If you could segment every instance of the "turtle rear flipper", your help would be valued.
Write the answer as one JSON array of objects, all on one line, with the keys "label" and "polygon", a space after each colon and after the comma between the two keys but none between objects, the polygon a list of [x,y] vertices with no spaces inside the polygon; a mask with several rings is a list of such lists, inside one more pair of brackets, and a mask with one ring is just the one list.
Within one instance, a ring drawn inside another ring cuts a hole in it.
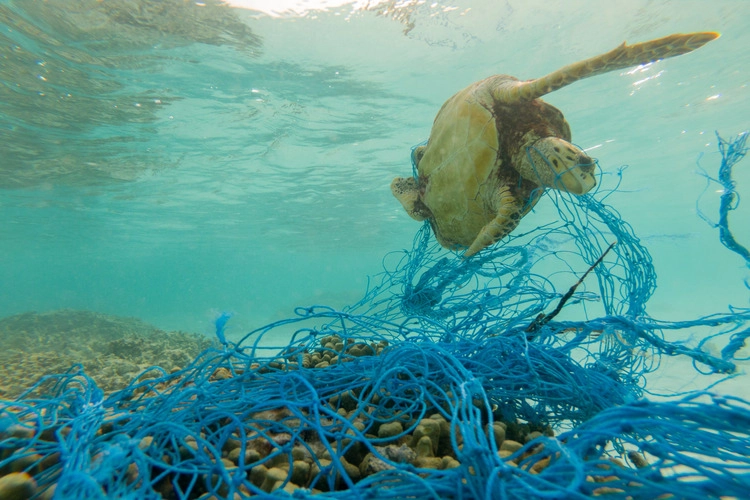
[{"label": "turtle rear flipper", "polygon": [[532,100],[554,91],[579,80],[608,72],[630,67],[684,54],[690,52],[719,37],[719,33],[713,32],[696,32],[687,34],[675,34],[665,37],[629,46],[625,43],[610,51],[595,57],[571,64],[540,78],[523,82],[510,82],[493,90],[493,97],[499,101],[508,103]]}]

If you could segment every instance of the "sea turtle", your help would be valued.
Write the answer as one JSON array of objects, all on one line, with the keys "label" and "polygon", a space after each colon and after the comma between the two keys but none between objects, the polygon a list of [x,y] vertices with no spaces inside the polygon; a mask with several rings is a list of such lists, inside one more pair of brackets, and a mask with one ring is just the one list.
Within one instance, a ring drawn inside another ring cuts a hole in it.
[{"label": "sea turtle", "polygon": [[393,179],[391,190],[410,216],[419,221],[428,218],[440,245],[455,250],[468,247],[463,256],[469,257],[509,234],[537,202],[547,187],[582,195],[596,186],[594,161],[580,148],[572,144],[569,125],[559,110],[538,98],[583,78],[691,52],[719,36],[714,31],[674,35],[629,46],[624,43],[610,52],[566,66],[539,79],[523,81],[509,75],[495,75],[471,85],[447,100],[437,115],[427,144],[416,148],[411,155],[419,176]]}]

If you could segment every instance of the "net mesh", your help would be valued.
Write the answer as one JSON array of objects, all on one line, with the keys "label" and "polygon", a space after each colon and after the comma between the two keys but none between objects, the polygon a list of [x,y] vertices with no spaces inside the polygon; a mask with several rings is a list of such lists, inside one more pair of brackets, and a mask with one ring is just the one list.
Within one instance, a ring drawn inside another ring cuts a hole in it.
[{"label": "net mesh", "polygon": [[[645,400],[647,374],[657,370],[663,356],[687,356],[699,372],[734,375],[750,330],[748,308],[681,322],[661,322],[646,314],[646,303],[655,290],[656,277],[650,255],[618,213],[604,203],[616,187],[576,198],[560,192],[547,193],[558,214],[552,223],[515,234],[469,260],[438,248],[427,224],[417,233],[411,250],[386,255],[382,274],[373,277],[363,300],[340,311],[323,306],[299,307],[293,317],[253,330],[237,342],[228,341],[224,332],[230,316],[223,313],[215,322],[221,347],[206,350],[186,368],[169,373],[157,366],[146,370],[125,388],[105,395],[78,365],[66,373],[45,378],[14,401],[0,401],[0,487],[26,491],[31,498],[150,498],[186,499],[281,495],[359,498],[582,498],[594,495],[615,498],[656,498],[667,493],[680,498],[744,497],[750,484],[750,406],[741,399],[699,391],[664,401]],[[727,213],[738,204],[730,171],[745,152],[745,135],[721,143],[722,162],[718,181],[727,187],[718,225],[725,246],[743,255],[730,230]],[[711,336],[692,343],[668,341],[665,332],[710,328]],[[719,355],[711,355],[704,346],[708,338],[725,346]],[[280,331],[295,331],[288,343],[274,345]],[[1,482],[13,477],[14,487]]]}]

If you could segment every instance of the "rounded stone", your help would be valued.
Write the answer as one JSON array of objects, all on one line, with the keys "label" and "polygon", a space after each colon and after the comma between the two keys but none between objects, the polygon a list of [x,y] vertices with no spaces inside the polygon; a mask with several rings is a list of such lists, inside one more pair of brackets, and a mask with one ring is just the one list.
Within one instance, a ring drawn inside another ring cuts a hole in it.
[{"label": "rounded stone", "polygon": [[398,435],[403,432],[403,426],[401,422],[397,421],[393,421],[382,424],[378,430],[378,438],[390,438]]},{"label": "rounded stone", "polygon": [[443,459],[437,457],[426,456],[422,457],[418,457],[415,461],[414,465],[420,468],[433,469],[437,470],[443,468]]},{"label": "rounded stone", "polygon": [[416,451],[418,457],[434,457],[434,453],[432,440],[427,436],[422,436],[417,443],[415,451]]},{"label": "rounded stone", "polygon": [[260,487],[263,483],[267,475],[268,469],[265,465],[260,464],[253,467],[250,472],[250,480],[255,486]]},{"label": "rounded stone", "polygon": [[0,497],[4,500],[25,500],[30,498],[35,494],[37,485],[35,481],[29,474],[21,472],[13,472],[0,478]]},{"label": "rounded stone", "polygon": [[506,436],[506,426],[498,422],[492,424],[492,429],[496,445],[499,449],[502,444],[505,440]]},{"label": "rounded stone", "polygon": [[530,468],[530,472],[533,474],[537,474],[541,472],[548,466],[550,461],[550,457],[546,457],[538,461]]},{"label": "rounded stone", "polygon": [[298,461],[303,460],[310,461],[311,457],[310,452],[305,447],[301,446],[294,446],[291,453],[294,461]]},{"label": "rounded stone", "polygon": [[287,479],[288,474],[286,470],[279,468],[275,467],[273,468],[267,469],[265,476],[262,483],[260,487],[264,492],[270,492],[274,490],[278,482],[282,482]]},{"label": "rounded stone", "polygon": [[385,470],[389,470],[394,468],[393,466],[385,462],[376,456],[372,453],[368,453],[364,458],[361,463],[359,468],[362,478]]},{"label": "rounded stone", "polygon": [[295,460],[292,465],[291,478],[291,482],[297,485],[302,486],[306,486],[308,482],[309,478],[310,470],[310,464],[302,460]]},{"label": "rounded stone", "polygon": [[414,432],[413,439],[413,446],[416,446],[420,439],[425,436],[430,438],[433,449],[433,455],[437,453],[437,446],[439,442],[441,432],[440,431],[441,424],[436,420],[427,418],[421,420]]},{"label": "rounded stone", "polygon": [[344,457],[340,457],[340,461],[343,467],[345,472],[349,477],[352,481],[357,481],[361,478],[361,474],[360,469],[356,466],[348,462]]},{"label": "rounded stone", "polygon": [[511,454],[516,452],[524,446],[522,444],[516,441],[510,440],[505,440],[500,447],[500,451],[507,451],[511,452]]},{"label": "rounded stone", "polygon": [[527,443],[543,435],[540,431],[536,431],[529,433],[525,438],[525,442]]}]

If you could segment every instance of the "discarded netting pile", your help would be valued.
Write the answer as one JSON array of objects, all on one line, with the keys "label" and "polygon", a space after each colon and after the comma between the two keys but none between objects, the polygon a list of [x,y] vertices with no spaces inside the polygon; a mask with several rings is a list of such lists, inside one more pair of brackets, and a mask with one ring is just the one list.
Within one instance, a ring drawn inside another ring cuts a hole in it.
[{"label": "discarded netting pile", "polygon": [[[645,306],[656,284],[649,254],[616,212],[602,203],[608,192],[579,198],[550,193],[559,215],[554,223],[515,235],[469,260],[437,248],[426,225],[417,236],[412,250],[386,256],[385,269],[360,302],[340,312],[324,307],[299,308],[295,317],[266,326],[232,344],[223,336],[228,316],[219,317],[215,326],[223,348],[206,350],[187,368],[171,373],[153,367],[123,390],[104,395],[85,374],[76,371],[41,381],[50,397],[0,403],[0,491],[22,491],[29,498],[241,498],[254,495],[353,498],[658,498],[695,498],[744,497],[750,484],[750,403],[699,392],[676,400],[653,402],[643,399],[646,374],[657,369],[661,356],[689,356],[699,371],[731,375],[750,329],[749,309],[677,323],[659,322],[646,315]],[[721,357],[713,357],[698,344],[672,342],[664,332],[700,327],[712,329],[714,342],[726,340]],[[296,330],[288,346],[269,346],[277,331]],[[725,147],[722,167],[733,161]],[[573,288],[588,269],[592,273]]]}]

